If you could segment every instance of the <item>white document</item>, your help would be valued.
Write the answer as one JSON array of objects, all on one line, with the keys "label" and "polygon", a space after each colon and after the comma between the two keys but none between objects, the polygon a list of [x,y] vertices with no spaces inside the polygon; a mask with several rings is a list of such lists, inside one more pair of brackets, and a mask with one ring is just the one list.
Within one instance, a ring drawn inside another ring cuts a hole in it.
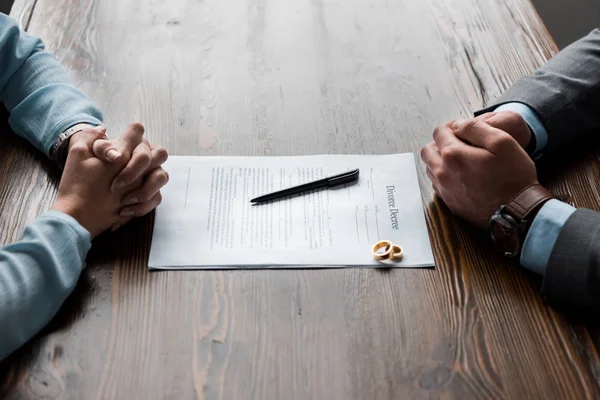
[{"label": "white document", "polygon": [[[170,157],[164,167],[170,175],[170,181],[163,190],[163,203],[157,208],[149,261],[150,269],[223,268],[242,268],[384,266],[373,258],[372,247],[378,240],[387,239],[403,248],[404,256],[400,262],[384,264],[388,267],[426,267],[434,264],[422,203],[413,153],[389,155],[329,155],[286,157]],[[316,191],[257,205],[250,204],[251,198],[358,168],[360,172],[358,183]]]}]

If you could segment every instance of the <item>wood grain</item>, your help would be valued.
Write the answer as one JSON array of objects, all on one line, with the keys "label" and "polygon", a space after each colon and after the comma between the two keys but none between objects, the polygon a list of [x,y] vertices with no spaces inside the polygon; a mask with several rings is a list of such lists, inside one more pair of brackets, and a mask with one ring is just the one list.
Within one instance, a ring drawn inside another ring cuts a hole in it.
[{"label": "wood grain", "polygon": [[[485,237],[454,217],[437,201],[419,164],[420,180],[437,269],[384,271],[371,269],[321,270],[150,272],[146,271],[152,221],[145,218],[95,242],[79,287],[47,329],[0,365],[0,398],[47,398],[359,399],[446,398],[575,399],[599,397],[598,327],[591,321],[564,315],[543,305],[536,278],[497,256]],[[41,36],[78,85],[102,106],[111,136],[135,119],[144,122],[150,141],[160,143],[175,155],[295,155],[325,153],[378,154],[417,151],[429,140],[434,127],[452,118],[467,117],[552,56],[557,49],[530,3],[524,0],[443,0],[365,1],[185,0],[123,1],[19,0],[11,13],[32,33]],[[1,239],[4,244],[16,239],[25,225],[50,203],[56,183],[36,153],[0,142]],[[577,204],[600,209],[597,155],[573,159],[572,168],[553,174],[548,184]]]}]

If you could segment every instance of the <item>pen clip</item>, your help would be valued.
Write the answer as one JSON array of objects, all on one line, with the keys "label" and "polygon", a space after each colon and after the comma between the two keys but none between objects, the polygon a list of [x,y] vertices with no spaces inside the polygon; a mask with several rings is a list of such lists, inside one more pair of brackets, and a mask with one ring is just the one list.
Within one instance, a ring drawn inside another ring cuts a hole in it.
[{"label": "pen clip", "polygon": [[355,169],[355,170],[350,171],[328,178],[327,179],[328,186],[334,186],[354,181],[358,179],[359,173],[359,169]]}]

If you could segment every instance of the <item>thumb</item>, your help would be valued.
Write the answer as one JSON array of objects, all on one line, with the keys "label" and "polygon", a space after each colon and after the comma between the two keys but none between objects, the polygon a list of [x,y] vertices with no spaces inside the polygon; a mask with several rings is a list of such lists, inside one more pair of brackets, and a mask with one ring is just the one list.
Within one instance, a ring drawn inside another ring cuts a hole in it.
[{"label": "thumb", "polygon": [[114,163],[118,161],[122,157],[122,153],[118,149],[115,141],[100,139],[93,142],[92,148],[92,152],[94,156],[106,162],[110,163]]},{"label": "thumb", "polygon": [[76,133],[75,135],[71,136],[71,140],[69,144],[69,151],[67,154],[67,165],[69,160],[82,161],[94,156],[92,152],[92,147],[95,141],[101,138],[104,138],[106,134],[106,128],[102,127],[96,127],[92,128],[88,128]]},{"label": "thumb", "polygon": [[99,139],[105,137],[106,132],[106,128],[102,126],[97,126],[99,127],[87,128],[79,132],[72,136],[71,141],[69,145],[69,153],[75,152],[72,150],[87,151],[87,153],[91,153],[92,147],[94,142]]}]

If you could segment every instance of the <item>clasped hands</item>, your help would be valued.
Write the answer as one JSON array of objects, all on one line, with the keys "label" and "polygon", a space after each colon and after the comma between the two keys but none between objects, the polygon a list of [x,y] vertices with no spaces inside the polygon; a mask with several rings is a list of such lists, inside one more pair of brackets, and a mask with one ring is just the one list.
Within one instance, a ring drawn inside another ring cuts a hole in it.
[{"label": "clasped hands", "polygon": [[[435,129],[432,141],[422,149],[421,156],[426,166],[426,171],[435,191],[453,213],[481,228],[487,227],[488,220],[501,205],[506,203],[527,186],[538,183],[535,165],[525,150],[531,139],[531,131],[521,116],[512,112],[486,113],[474,119],[451,121]],[[116,229],[134,217],[143,216],[159,205],[162,199],[160,189],[168,182],[168,174],[161,167],[169,155],[161,146],[153,146],[143,137],[144,129],[141,124],[131,124],[118,140],[105,140],[105,127],[88,128],[76,134],[71,138],[68,156],[55,203],[51,208],[74,217],[94,238],[108,228]]]},{"label": "clasped hands", "polygon": [[168,181],[168,174],[160,167],[168,158],[166,150],[159,146],[151,145],[144,137],[144,127],[137,122],[128,126],[118,140],[106,140],[106,127],[101,126],[87,128],[73,135],[70,140],[67,160],[59,186],[56,200],[51,209],[62,212],[76,219],[90,234],[92,239],[109,228],[115,230],[133,218],[146,215],[162,202],[160,190]]},{"label": "clasped hands", "polygon": [[489,219],[500,206],[508,202],[523,189],[532,184],[538,183],[536,167],[525,150],[531,139],[531,132],[528,125],[519,114],[512,112],[486,113],[471,120],[451,121],[435,129],[432,141],[422,148],[421,157],[426,166],[426,172],[437,194],[454,214],[481,228],[487,228]]}]

